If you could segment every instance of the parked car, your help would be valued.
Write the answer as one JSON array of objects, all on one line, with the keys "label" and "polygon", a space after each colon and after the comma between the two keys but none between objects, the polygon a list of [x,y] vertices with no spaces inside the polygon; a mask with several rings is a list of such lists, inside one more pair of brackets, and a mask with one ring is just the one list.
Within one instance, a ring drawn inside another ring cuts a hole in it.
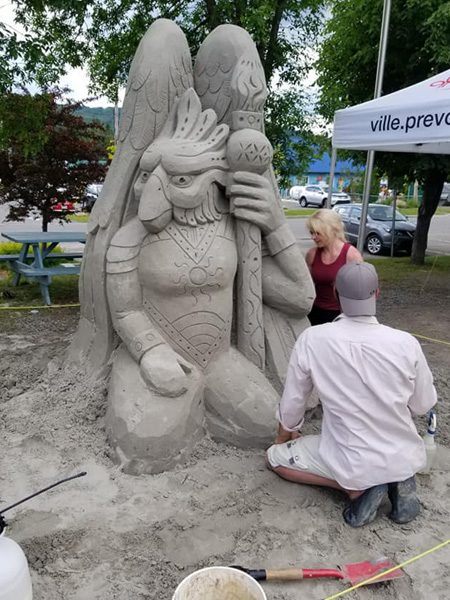
[{"label": "parked car", "polygon": [[[328,186],[310,185],[304,186],[294,186],[290,191],[290,196],[298,201],[302,207],[306,207],[309,205],[313,205],[319,207],[325,207],[326,205],[328,194]],[[337,204],[352,202],[350,196],[337,190],[333,189],[331,200],[331,206],[335,206]]]},{"label": "parked car", "polygon": [[83,198],[82,204],[83,208],[86,212],[91,212],[92,209],[104,185],[100,183],[92,183],[87,186],[84,193]]},{"label": "parked car", "polygon": [[[349,194],[342,192],[335,188],[333,188],[332,192],[331,205],[333,206],[339,204],[351,203],[351,198]],[[329,192],[329,186],[321,186],[327,197]]]},{"label": "parked car", "polygon": [[444,183],[440,198],[440,204],[445,206],[449,206],[450,204],[450,183]]},{"label": "parked car", "polygon": [[[368,206],[368,212],[365,233],[365,247],[370,254],[374,255],[378,255],[385,249],[391,249],[392,233],[392,229],[393,207],[386,205],[373,204]],[[396,210],[395,216],[394,251],[405,251],[410,255],[415,231],[417,227],[406,218],[400,211]],[[340,216],[344,224],[344,227],[350,243],[356,244],[358,240],[358,234],[362,208],[361,204],[349,204],[337,206],[334,209]]]},{"label": "parked car", "polygon": [[292,200],[296,200],[298,201],[302,192],[304,188],[304,186],[300,186],[296,185],[296,186],[291,187],[289,191],[289,196]]},{"label": "parked car", "polygon": [[53,212],[64,213],[71,213],[75,212],[75,207],[73,203],[69,201],[65,201],[63,202],[59,202],[55,203],[52,207]]}]

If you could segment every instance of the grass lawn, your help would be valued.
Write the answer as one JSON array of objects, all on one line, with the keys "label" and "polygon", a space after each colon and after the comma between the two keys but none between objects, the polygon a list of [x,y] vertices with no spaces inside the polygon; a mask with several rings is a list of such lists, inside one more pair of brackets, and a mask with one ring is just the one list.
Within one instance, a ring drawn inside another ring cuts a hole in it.
[{"label": "grass lawn", "polygon": [[[284,211],[287,217],[308,217],[320,209],[314,208],[307,208],[305,209],[288,209]],[[78,213],[67,216],[69,220],[74,222],[87,223],[90,215],[87,213]],[[418,208],[406,208],[404,209],[400,209],[402,213],[408,216],[417,216]],[[450,207],[438,207],[435,214],[437,215],[450,214]]]},{"label": "grass lawn", "polygon": [[[14,307],[29,307],[42,306],[44,303],[40,291],[40,287],[38,283],[22,279],[20,283],[17,287],[12,287],[12,274],[8,270],[0,271],[0,309],[5,306]],[[56,305],[63,304],[76,304],[79,302],[78,287],[78,275],[62,275],[53,277],[49,290],[52,303]],[[1,313],[8,313],[8,310],[2,310]]]},{"label": "grass lawn", "polygon": [[[404,215],[411,216],[417,216],[418,212],[418,208],[401,208],[399,209]],[[443,207],[438,207],[435,213],[435,215],[441,215],[450,214],[450,207],[445,207],[441,206]]]},{"label": "grass lawn", "polygon": [[308,217],[313,214],[318,210],[317,208],[311,209],[308,208],[304,209],[290,209],[284,210],[285,215],[288,217]]},{"label": "grass lawn", "polygon": [[68,215],[68,219],[73,222],[86,223],[88,222],[90,214],[86,213],[76,213],[74,214]]},{"label": "grass lawn", "polygon": [[374,265],[377,271],[380,283],[380,287],[384,285],[391,285],[395,283],[406,284],[412,289],[431,282],[438,287],[448,287],[448,283],[450,274],[450,256],[435,256],[425,258],[425,264],[419,266],[411,264],[409,257],[401,257],[369,259],[365,261]]},{"label": "grass lawn", "polygon": [[[316,212],[317,208],[311,209],[288,209],[284,211],[287,217],[307,217]],[[403,208],[399,211],[407,216],[417,216],[418,210],[417,208]],[[438,207],[434,215],[441,215],[450,214],[450,207]]]}]

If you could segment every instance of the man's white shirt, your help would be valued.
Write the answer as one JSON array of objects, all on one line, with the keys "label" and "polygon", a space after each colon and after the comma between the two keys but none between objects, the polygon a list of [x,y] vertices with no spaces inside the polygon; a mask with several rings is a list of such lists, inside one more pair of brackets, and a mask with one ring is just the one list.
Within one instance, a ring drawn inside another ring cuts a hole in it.
[{"label": "man's white shirt", "polygon": [[290,359],[284,391],[278,410],[278,418],[285,430],[292,431],[299,430],[302,426],[308,398],[314,385],[317,390],[323,409],[323,419],[319,454],[334,474],[337,482],[345,489],[362,490],[383,483],[402,481],[412,476],[425,465],[426,458],[424,446],[411,417],[411,412],[420,415],[430,410],[437,401],[432,375],[419,343],[408,333],[379,324],[375,317],[349,317],[342,315],[333,322],[309,328],[302,333],[295,345]]}]

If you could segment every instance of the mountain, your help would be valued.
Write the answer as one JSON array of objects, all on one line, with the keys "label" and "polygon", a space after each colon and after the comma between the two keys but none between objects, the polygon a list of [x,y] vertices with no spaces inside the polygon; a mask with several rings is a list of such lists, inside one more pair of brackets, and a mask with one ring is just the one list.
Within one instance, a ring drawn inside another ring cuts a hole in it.
[{"label": "mountain", "polygon": [[[102,107],[85,107],[83,106],[76,111],[76,114],[81,115],[86,122],[91,122],[95,120],[100,122],[110,129],[112,133],[114,130],[114,110],[113,106],[104,108]],[[119,117],[121,110],[119,107]]]}]

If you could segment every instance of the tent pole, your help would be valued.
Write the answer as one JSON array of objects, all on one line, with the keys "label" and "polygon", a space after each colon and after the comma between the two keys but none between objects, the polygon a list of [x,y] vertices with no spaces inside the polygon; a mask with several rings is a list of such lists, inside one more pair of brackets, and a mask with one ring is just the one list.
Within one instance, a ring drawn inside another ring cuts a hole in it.
[{"label": "tent pole", "polygon": [[382,90],[384,74],[384,70],[388,37],[390,15],[391,9],[391,0],[384,0],[384,4],[381,29],[379,50],[377,68],[374,99],[382,96]]},{"label": "tent pole", "polygon": [[370,196],[371,181],[374,163],[375,151],[370,150],[367,154],[367,158],[365,178],[361,214],[361,218],[359,226],[357,248],[362,255],[365,243],[365,233],[368,207]]},{"label": "tent pole", "polygon": [[[378,57],[374,99],[381,96],[382,90],[388,35],[391,6],[391,0],[384,0],[384,2],[380,40]],[[361,219],[359,228],[357,248],[362,255],[365,239],[365,232],[368,206],[370,195],[371,181],[375,155],[375,151],[369,151],[367,155],[366,173],[363,196],[363,203],[361,213]]]},{"label": "tent pole", "polygon": [[336,163],[337,159],[337,149],[333,148],[332,150],[330,170],[328,186],[328,194],[326,204],[326,208],[329,209],[331,208],[331,204],[332,192],[334,180]]},{"label": "tent pole", "polygon": [[396,214],[397,196],[397,190],[393,188],[393,213],[392,220],[391,241],[391,252],[390,256],[393,257],[394,255],[394,247],[395,225]]}]

